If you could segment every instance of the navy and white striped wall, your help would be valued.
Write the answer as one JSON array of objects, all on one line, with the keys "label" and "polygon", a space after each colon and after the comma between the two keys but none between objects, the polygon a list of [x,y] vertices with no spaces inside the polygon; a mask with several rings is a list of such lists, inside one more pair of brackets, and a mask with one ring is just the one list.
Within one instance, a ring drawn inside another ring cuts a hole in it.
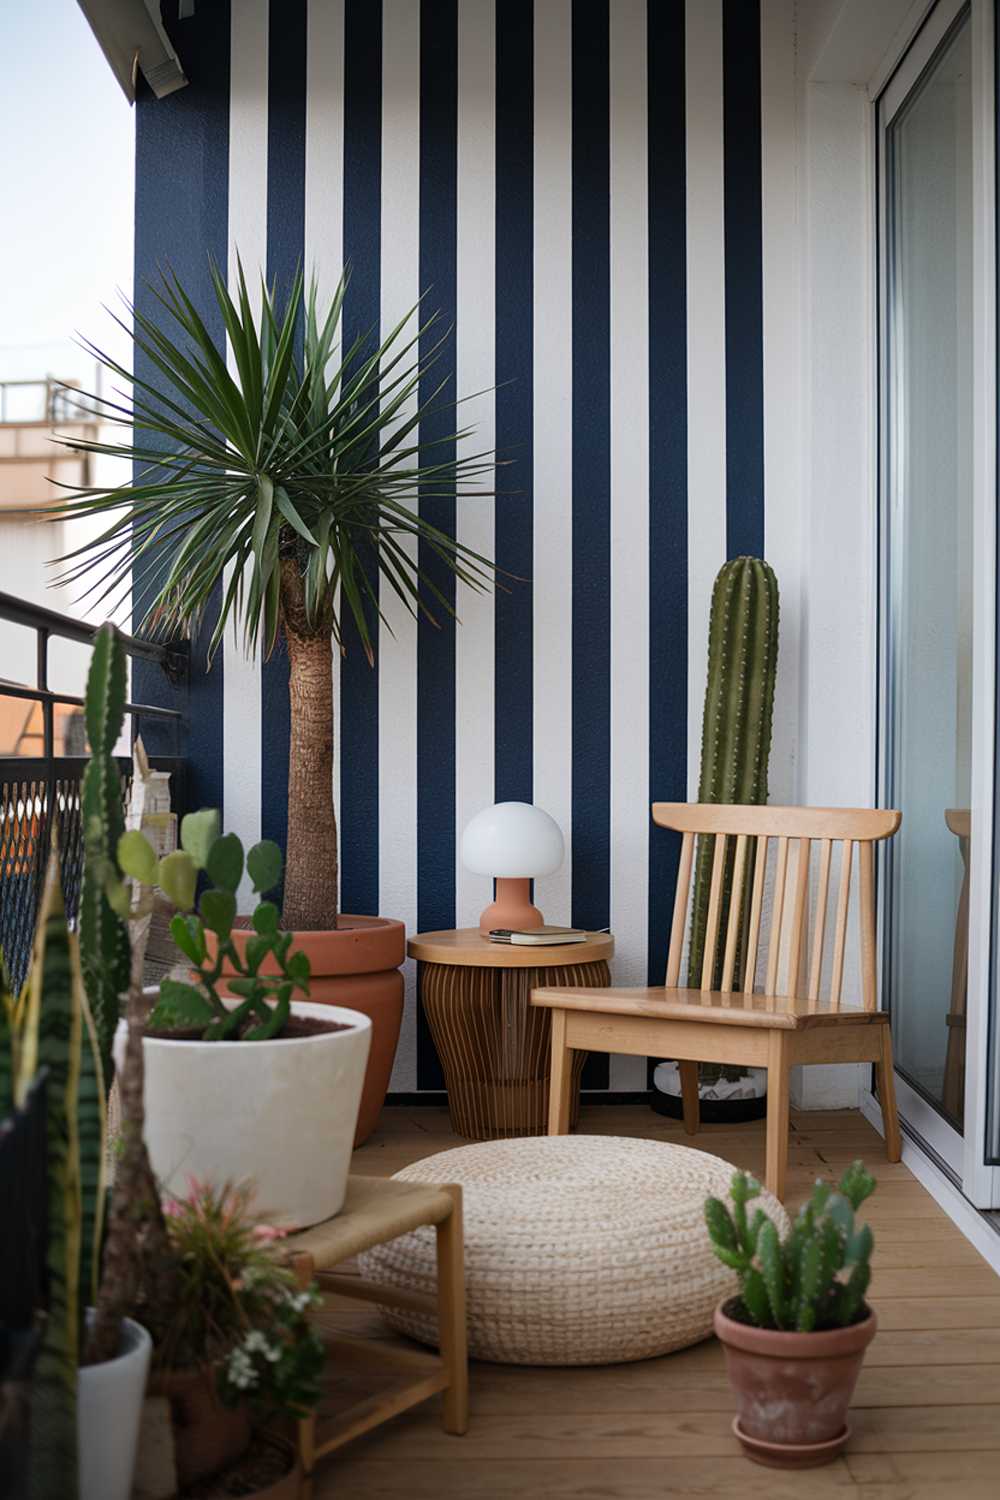
[{"label": "navy and white striped wall", "polygon": [[[615,930],[621,983],[658,982],[663,974],[674,852],[666,836],[650,837],[649,800],[685,797],[696,788],[710,584],[725,556],[782,546],[786,500],[769,486],[781,373],[767,367],[769,318],[779,347],[780,293],[769,300],[768,193],[780,192],[780,171],[768,175],[768,28],[777,16],[786,47],[791,0],[292,0],[199,0],[195,16],[170,26],[192,84],[164,101],[143,100],[138,108],[136,286],[165,260],[206,297],[208,255],[286,280],[302,257],[329,290],[345,260],[354,268],[345,320],[350,330],[389,326],[424,293],[455,327],[445,370],[458,396],[489,390],[468,405],[482,445],[509,458],[501,496],[469,504],[434,500],[434,518],[520,579],[494,597],[459,597],[460,628],[415,627],[386,600],[396,638],[384,629],[374,672],[356,650],[337,665],[337,773],[344,908],[401,917],[411,930],[472,924],[491,891],[458,862],[457,837],[470,815],[495,799],[535,800],[561,823],[568,851],[564,869],[536,885],[547,918]],[[222,660],[196,683],[190,735],[195,797],[223,805],[225,822],[247,838],[285,834],[287,662],[248,663],[229,640]],[[442,1079],[409,979],[407,1013],[392,1089],[401,1093],[439,1089]],[[589,1087],[625,1091],[646,1086],[642,1060],[594,1058]],[[792,86],[791,63],[775,89],[776,111]]]}]

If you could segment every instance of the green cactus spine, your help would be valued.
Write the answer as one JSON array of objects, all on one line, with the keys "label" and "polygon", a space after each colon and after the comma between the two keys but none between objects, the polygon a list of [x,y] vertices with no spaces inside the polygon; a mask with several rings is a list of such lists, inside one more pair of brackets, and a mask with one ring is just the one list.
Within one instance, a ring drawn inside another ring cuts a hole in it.
[{"label": "green cactus spine", "polygon": [[97,1034],[100,1059],[106,1089],[110,1088],[113,1073],[112,1046],[120,1010],[120,1002],[129,985],[129,943],[126,925],[110,906],[107,893],[109,880],[116,875],[115,852],[124,827],[121,781],[113,753],[123,724],[126,695],[126,667],[124,647],[115,626],[107,622],[96,633],[85,698],[85,716],[91,756],[84,775],[81,792],[81,813],[85,844],[85,861],[80,904],[79,927],[83,973],[87,996]]},{"label": "green cactus spine", "polygon": [[[779,588],[773,571],[764,560],[742,556],[723,565],[716,578],[711,601],[707,683],[704,710],[699,802],[728,804],[766,804],[778,643]],[[714,839],[702,838],[697,851],[689,949],[688,984],[696,988],[701,986]],[[723,934],[713,962],[713,986],[719,982]],[[731,853],[723,887],[726,901],[731,887]],[[752,866],[744,883],[747,894],[751,890]]]},{"label": "green cactus spine", "polygon": [[774,1225],[759,1208],[748,1224],[745,1204],[760,1193],[760,1183],[745,1174],[736,1172],[731,1184],[732,1211],[716,1197],[705,1200],[705,1220],[712,1247],[719,1261],[739,1273],[743,1306],[752,1323],[759,1327],[806,1333],[849,1324],[861,1317],[871,1276],[870,1262],[875,1240],[869,1226],[855,1228],[854,1216],[861,1203],[874,1190],[875,1182],[858,1161],[845,1172],[837,1189],[819,1182],[782,1243]]}]

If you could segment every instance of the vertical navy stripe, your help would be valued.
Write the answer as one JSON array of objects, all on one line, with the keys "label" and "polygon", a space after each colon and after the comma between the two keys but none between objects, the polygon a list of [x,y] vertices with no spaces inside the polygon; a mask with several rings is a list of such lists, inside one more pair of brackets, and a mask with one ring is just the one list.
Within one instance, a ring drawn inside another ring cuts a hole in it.
[{"label": "vertical navy stripe", "polygon": [[533,801],[533,609],[531,580],[533,568],[533,120],[534,0],[502,0],[496,11],[496,172],[495,333],[496,363],[495,427],[497,456],[508,465],[498,471],[495,510],[495,559],[501,573],[495,595],[495,799]]},{"label": "vertical navy stripe", "polygon": [[[572,15],[572,503],[572,655],[574,664],[572,710],[572,922],[580,927],[603,928],[610,919],[610,311],[609,0],[574,0]],[[608,1087],[608,1057],[597,1055],[588,1060],[585,1086]]]},{"label": "vertical navy stripe", "polygon": [[[267,278],[277,289],[279,313],[296,271],[304,260],[304,198],[307,0],[285,0],[281,6],[272,5],[269,20],[267,189]],[[261,834],[286,849],[290,712],[288,688],[289,666],[285,643],[281,638],[271,657],[262,664],[261,787]]]},{"label": "vertical navy stripe", "polygon": [[[344,144],[344,256],[351,275],[343,316],[344,352],[359,338],[364,340],[361,358],[369,357],[378,343],[380,308],[382,55],[382,6],[367,0],[346,0],[345,13]],[[379,895],[378,834],[379,711],[377,667],[368,663],[356,624],[348,617],[344,630],[346,654],[342,661],[340,684],[340,798],[341,902],[343,911],[376,914]],[[374,593],[379,592],[377,560],[369,556],[362,560]],[[371,638],[377,642],[377,613],[372,605],[366,613]]]},{"label": "vertical navy stripe", "polygon": [[[649,800],[685,800],[687,780],[687,564],[688,538],[687,471],[685,36],[685,0],[647,0],[649,296]],[[647,983],[663,984],[680,843],[678,835],[654,828],[650,832],[649,869]]]},{"label": "vertical navy stripe", "polygon": [[727,556],[763,555],[764,529],[761,128],[760,0],[724,0],[723,27],[726,415],[727,485]]},{"label": "vertical navy stripe", "polygon": [[[444,330],[454,325],[456,310],[457,162],[457,0],[421,0],[420,113],[420,285],[426,310],[444,314],[432,330],[421,337],[419,354],[425,360]],[[421,930],[451,928],[455,919],[455,622],[431,599],[437,625],[420,619],[417,647],[418,695],[417,754],[418,778],[417,837],[418,923]],[[438,410],[421,424],[421,440],[437,442],[435,453],[441,462],[453,458],[456,445],[446,437],[455,430],[456,411],[440,405],[456,398],[455,345],[453,335],[420,382],[419,400],[424,404],[441,382],[445,382]],[[421,491],[420,512],[436,526],[453,536],[456,522],[455,498],[435,487]],[[423,1015],[418,1020],[418,1088],[439,1088],[441,1073]],[[419,567],[454,607],[455,580],[423,542],[419,547]]]},{"label": "vertical navy stripe", "polygon": [[[174,16],[165,16],[172,39],[184,54],[189,86],[158,101],[141,81],[136,106],[136,163],[134,263],[136,308],[157,321],[163,313],[149,286],[166,266],[176,272],[221,348],[224,344],[224,329],[213,298],[209,276],[209,257],[222,267],[227,263],[228,197],[230,6],[225,0],[178,24]],[[191,644],[190,697],[181,687],[173,687],[157,665],[133,661],[132,696],[135,701],[181,708],[188,716],[186,796],[188,806],[224,807],[222,651],[206,673],[206,647],[221,601],[221,583],[209,602],[203,626]],[[142,725],[148,749],[171,753],[173,747],[156,743],[153,719]],[[136,375],[156,381],[157,375],[147,359],[136,354]],[[137,609],[141,608],[141,582],[137,577]]]}]

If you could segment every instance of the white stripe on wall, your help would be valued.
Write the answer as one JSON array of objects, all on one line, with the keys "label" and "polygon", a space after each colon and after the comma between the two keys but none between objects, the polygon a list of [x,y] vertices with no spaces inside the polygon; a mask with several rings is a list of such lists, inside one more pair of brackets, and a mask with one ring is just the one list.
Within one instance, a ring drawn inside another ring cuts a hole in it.
[{"label": "white stripe on wall", "polygon": [[799,582],[802,568],[800,510],[802,494],[802,382],[800,376],[799,227],[795,55],[795,0],[761,0],[763,392],[765,555],[777,574],[781,600],[779,663],[769,777],[771,802],[795,804],[803,795],[796,762],[796,744],[799,709]]},{"label": "white stripe on wall", "polygon": [[[231,24],[229,163],[228,279],[231,290],[236,285],[236,257],[239,252],[255,309],[259,307],[260,276],[266,265],[266,227],[268,119],[268,0],[246,0],[233,14]],[[242,640],[227,630],[223,650],[223,750],[225,777],[223,817],[226,830],[238,833],[246,847],[260,839],[261,729],[261,675],[258,662],[245,656]],[[249,879],[245,876],[238,897],[241,910],[250,910],[253,900]],[[223,587],[228,587],[232,571],[227,568]],[[233,364],[231,349],[227,355],[231,369]]]},{"label": "white stripe on wall", "polygon": [[[309,0],[307,20],[307,87],[305,144],[304,233],[308,273],[316,276],[320,307],[333,297],[343,269],[343,172],[344,0]],[[340,785],[340,725],[335,723],[333,739],[333,782],[335,798]],[[340,654],[334,647],[332,668],[333,700],[336,713],[340,703]],[[339,361],[339,341],[330,362],[331,372]]]},{"label": "white stripe on wall", "polygon": [[[458,10],[456,378],[458,399],[484,394],[459,407],[457,426],[477,429],[466,451],[490,451],[494,446],[495,327],[492,313],[495,294],[495,0],[465,0]],[[461,832],[471,817],[494,801],[494,596],[460,588],[456,602],[462,626],[456,631],[456,702],[462,706],[456,717],[456,926],[476,926],[482,909],[492,898],[492,879],[465,870],[460,857]],[[458,501],[456,534],[460,541],[486,557],[494,556],[494,503],[492,498]]]},{"label": "white stripe on wall", "polygon": [[685,19],[686,65],[687,279],[688,483],[688,792],[692,799],[697,796],[706,674],[709,609],[713,580],[726,555],[725,247],[724,242],[722,0],[687,0]]},{"label": "white stripe on wall", "polygon": [[[648,804],[649,653],[648,576],[638,539],[649,535],[648,259],[646,48],[646,0],[617,0],[610,10],[610,222],[611,636],[611,927],[616,936],[615,983],[642,985],[646,980],[648,908],[648,845],[650,816]],[[617,1056],[611,1059],[610,1084],[613,1089],[645,1089],[646,1058]]]},{"label": "white stripe on wall", "polygon": [[[417,752],[417,632],[413,621],[391,589],[382,589],[382,606],[388,621],[379,627],[379,911],[403,921],[409,934],[417,930]],[[420,8],[407,0],[384,0],[381,239],[381,327],[384,336],[419,299],[419,156]],[[394,1092],[411,1092],[417,1088],[417,1012],[415,964],[408,959],[404,968],[406,998],[402,1030],[390,1086]]]},{"label": "white stripe on wall", "polygon": [[566,842],[566,857],[560,871],[536,882],[536,900],[549,923],[567,923],[571,917],[572,665],[572,117],[570,0],[549,0],[535,7],[533,383],[534,474],[533,549],[533,800],[559,823]]}]

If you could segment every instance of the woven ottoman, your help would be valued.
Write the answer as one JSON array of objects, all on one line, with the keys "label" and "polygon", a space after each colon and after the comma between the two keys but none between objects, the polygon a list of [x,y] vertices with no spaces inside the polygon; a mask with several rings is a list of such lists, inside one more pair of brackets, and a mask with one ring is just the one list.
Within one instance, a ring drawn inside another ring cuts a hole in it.
[{"label": "woven ottoman", "polygon": [[[484,1142],[445,1151],[397,1172],[398,1179],[427,1183],[459,1183],[463,1190],[469,1353],[478,1358],[512,1364],[567,1365],[618,1363],[656,1357],[710,1336],[714,1306],[736,1290],[736,1278],[712,1253],[702,1215],[706,1195],[727,1196],[734,1169],[728,1162],[691,1148],[639,1139],[598,1136],[548,1136]],[[419,1229],[360,1256],[361,1275],[405,1289],[432,1295],[436,1284],[434,1230]],[[399,1309],[382,1309],[392,1328],[436,1346],[438,1329],[431,1318]],[[780,1202],[765,1192],[758,1201],[783,1233],[789,1223]]]}]

